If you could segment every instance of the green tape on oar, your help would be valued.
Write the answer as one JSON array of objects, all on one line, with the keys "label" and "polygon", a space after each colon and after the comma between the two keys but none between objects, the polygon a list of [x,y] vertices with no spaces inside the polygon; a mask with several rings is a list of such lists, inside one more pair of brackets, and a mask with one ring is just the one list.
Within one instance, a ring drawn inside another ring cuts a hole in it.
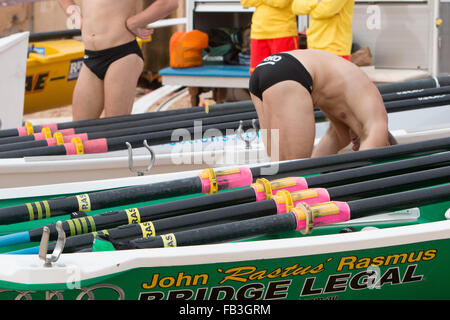
[{"label": "green tape on oar", "polygon": [[[184,195],[202,193],[214,193],[218,191],[249,186],[252,181],[252,177],[250,169],[246,168],[236,168],[222,171],[217,171],[205,169],[209,175],[201,173],[196,176],[187,178],[155,183],[101,191],[65,197],[61,197],[50,199],[45,202],[39,202],[0,208],[0,224],[9,224],[34,220],[44,218],[43,207],[45,211],[45,217],[54,217],[77,211],[83,211],[83,212],[133,203],[167,198]],[[75,232],[82,233],[84,220],[80,221],[74,220],[72,227]]]},{"label": "green tape on oar", "polygon": [[95,238],[95,239],[92,246],[92,252],[114,251],[116,250],[112,244],[111,243],[111,242],[97,238]]}]

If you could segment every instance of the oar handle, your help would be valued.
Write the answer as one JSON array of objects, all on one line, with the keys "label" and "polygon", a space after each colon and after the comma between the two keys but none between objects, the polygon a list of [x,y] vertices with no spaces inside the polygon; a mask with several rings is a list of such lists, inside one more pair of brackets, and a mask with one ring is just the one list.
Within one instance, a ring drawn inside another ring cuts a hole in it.
[{"label": "oar handle", "polygon": [[324,225],[347,221],[350,219],[350,208],[346,202],[336,201],[330,201],[332,202],[318,203],[320,204],[309,205],[303,202],[298,203],[296,207],[291,211],[295,213],[297,220],[297,230],[304,234],[308,234],[311,233],[314,227]]},{"label": "oar handle", "polygon": [[273,198],[277,206],[278,213],[284,213],[292,211],[297,204],[301,203],[305,203],[308,205],[312,205],[320,203],[328,202],[330,201],[330,197],[326,189],[322,188],[315,188],[311,189],[308,189],[291,192],[284,190],[279,190]]},{"label": "oar handle", "polygon": [[250,169],[243,167],[241,168],[230,169],[219,171],[215,171],[211,168],[206,169],[201,172],[198,176],[200,177],[202,185],[202,193],[211,194],[217,193],[218,191],[223,190],[236,188],[249,186],[253,182],[253,177]]}]

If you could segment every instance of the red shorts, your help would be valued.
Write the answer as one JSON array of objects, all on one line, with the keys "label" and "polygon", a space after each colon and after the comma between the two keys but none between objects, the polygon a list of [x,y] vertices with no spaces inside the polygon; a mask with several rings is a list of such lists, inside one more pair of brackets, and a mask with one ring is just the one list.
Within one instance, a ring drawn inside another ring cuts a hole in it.
[{"label": "red shorts", "polygon": [[258,64],[265,58],[273,54],[288,51],[299,49],[298,36],[291,36],[293,37],[288,37],[269,39],[251,39],[250,67],[250,75]]}]

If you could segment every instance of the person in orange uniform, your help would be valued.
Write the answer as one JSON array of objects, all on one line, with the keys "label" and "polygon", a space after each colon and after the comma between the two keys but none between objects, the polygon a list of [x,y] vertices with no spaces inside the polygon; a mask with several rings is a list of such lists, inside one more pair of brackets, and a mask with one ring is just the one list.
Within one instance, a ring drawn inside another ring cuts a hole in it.
[{"label": "person in orange uniform", "polygon": [[293,0],[292,5],[292,10],[295,15],[310,15],[309,26],[306,32],[307,40],[307,45],[309,49],[321,49],[342,57],[349,60],[351,52],[352,42],[352,26],[354,6],[354,0]]},{"label": "person in orange uniform", "polygon": [[297,16],[291,11],[292,0],[241,0],[241,3],[244,8],[255,7],[255,10],[252,16],[252,20],[250,38],[250,74],[261,61],[272,54],[287,51],[294,50],[299,48],[298,39]]}]

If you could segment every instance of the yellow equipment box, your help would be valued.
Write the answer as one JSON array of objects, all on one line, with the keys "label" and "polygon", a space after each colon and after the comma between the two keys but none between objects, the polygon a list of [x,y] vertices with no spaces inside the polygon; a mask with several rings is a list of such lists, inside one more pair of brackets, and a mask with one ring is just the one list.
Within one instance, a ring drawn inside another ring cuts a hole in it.
[{"label": "yellow equipment box", "polygon": [[[29,42],[29,52],[27,62],[27,67],[25,89],[24,114],[36,112],[68,105],[72,104],[72,97],[76,82],[83,63],[84,51],[84,44],[80,41],[68,39],[60,40]],[[140,46],[142,49],[142,43],[151,41],[151,38],[147,40],[137,39]]]},{"label": "yellow equipment box", "polygon": [[35,42],[29,44],[29,55],[27,61],[27,67],[25,89],[25,95],[24,114],[72,104],[73,91],[83,62],[84,50],[83,42],[70,39],[66,40],[62,40]]}]

